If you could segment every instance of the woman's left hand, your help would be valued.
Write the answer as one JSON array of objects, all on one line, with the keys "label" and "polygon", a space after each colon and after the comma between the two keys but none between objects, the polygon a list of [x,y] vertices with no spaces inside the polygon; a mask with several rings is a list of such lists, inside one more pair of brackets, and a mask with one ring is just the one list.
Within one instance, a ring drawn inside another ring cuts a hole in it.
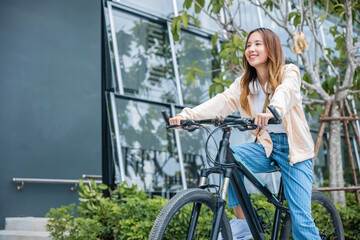
[{"label": "woman's left hand", "polygon": [[264,126],[268,126],[268,123],[269,119],[273,118],[274,116],[273,117],[272,113],[257,113],[255,119],[254,124],[259,126],[258,127],[260,128]]}]

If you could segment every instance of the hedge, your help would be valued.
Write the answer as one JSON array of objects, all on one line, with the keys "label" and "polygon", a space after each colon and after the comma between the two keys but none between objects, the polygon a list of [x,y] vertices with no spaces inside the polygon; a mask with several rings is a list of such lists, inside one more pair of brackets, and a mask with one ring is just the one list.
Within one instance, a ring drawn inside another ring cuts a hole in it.
[{"label": "hedge", "polygon": [[[140,190],[134,185],[130,187],[125,184],[118,184],[116,189],[110,192],[110,197],[103,197],[103,191],[109,188],[103,184],[96,184],[93,180],[91,185],[85,185],[80,180],[79,201],[78,205],[73,204],[56,208],[52,208],[46,215],[49,219],[47,226],[47,230],[54,240],[61,240],[70,239],[74,240],[93,239],[113,240],[128,239],[147,239],[154,221],[161,210],[168,200],[158,196],[151,199],[148,198],[147,194]],[[337,206],[343,222],[346,239],[360,239],[360,204],[356,202],[354,194],[346,194],[348,207]],[[274,208],[262,195],[254,194],[251,196],[255,209],[263,208],[267,209],[267,215],[271,221],[274,215]],[[170,239],[183,239],[186,226],[180,218],[173,228],[177,230],[171,233]],[[209,225],[203,229],[211,228],[212,221],[210,214],[208,218]],[[231,210],[226,209],[229,219],[234,217]],[[264,217],[264,221],[268,223],[263,210],[259,210],[259,214]],[[270,239],[270,234],[265,234],[266,239]],[[267,232],[271,233],[271,229]]]}]

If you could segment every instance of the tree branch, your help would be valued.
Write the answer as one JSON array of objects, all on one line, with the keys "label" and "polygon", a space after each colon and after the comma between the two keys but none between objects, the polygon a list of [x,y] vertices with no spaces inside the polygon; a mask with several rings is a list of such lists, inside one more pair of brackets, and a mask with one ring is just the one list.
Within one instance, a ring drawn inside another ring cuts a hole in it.
[{"label": "tree branch", "polygon": [[[255,6],[260,7],[270,18],[272,20],[280,27],[287,31],[291,38],[293,38],[294,34],[290,28],[289,29],[289,25],[285,25],[280,23],[272,14],[270,14],[269,10],[260,2],[262,1],[258,1],[259,3],[258,5],[254,0],[250,0],[250,3],[254,5]],[[287,23],[287,20],[283,21]]]},{"label": "tree branch", "polygon": [[302,82],[302,87],[306,89],[309,89],[314,91],[319,95],[321,99],[326,101],[327,100],[330,98],[329,96],[324,90],[320,85],[320,87],[314,84],[311,84],[307,82],[303,81]]},{"label": "tree branch", "polygon": [[353,43],[353,34],[352,13],[352,8],[351,1],[347,0],[345,1],[346,15],[346,27],[345,32],[346,30],[345,41],[345,49],[347,54],[348,62],[348,66],[346,70],[344,79],[343,83],[343,87],[352,85],[353,77],[355,73],[356,66],[355,59],[355,51]]},{"label": "tree branch", "polygon": [[[308,25],[310,21],[310,29],[312,30],[313,36],[315,40],[319,46],[323,54],[323,56],[325,60],[329,65],[331,69],[335,75],[337,80],[337,88],[339,88],[340,80],[341,79],[340,76],[339,72],[338,72],[332,62],[328,57],[326,53],[327,52],[324,48],[323,44],[322,43],[319,39],[317,35],[315,26],[314,24],[313,13],[312,11],[308,14],[311,16],[307,16],[308,23]],[[309,4],[311,4],[311,9],[313,6],[313,1],[309,1]]]},{"label": "tree branch", "polygon": [[[319,94],[321,98],[325,100],[330,98],[330,96],[323,90],[321,86],[318,72],[314,72],[314,67],[312,63],[305,54],[299,54],[300,57],[303,63],[304,67],[310,78],[315,87],[314,88],[315,91]],[[292,31],[292,30],[288,24],[281,24],[269,11],[262,3],[261,1],[254,0],[250,0],[250,3],[257,7],[260,7],[270,18],[272,20],[280,27],[284,29],[289,35],[292,40],[295,34]],[[307,9],[302,8],[303,14],[305,17],[309,10]],[[288,19],[283,19],[283,23],[288,23]],[[311,54],[310,52],[309,50],[309,54]]]},{"label": "tree branch", "polygon": [[219,19],[214,17],[210,14],[196,1],[194,1],[194,5],[195,3],[201,10],[202,11],[212,19],[219,24],[220,27],[226,29],[226,25],[222,23]]},{"label": "tree branch", "polygon": [[325,100],[317,99],[304,98],[302,102],[303,102],[303,104],[310,106],[314,104],[318,104],[325,105],[326,103],[326,101]]},{"label": "tree branch", "polygon": [[348,90],[349,94],[356,94],[360,93],[360,90],[349,90],[349,92]]}]

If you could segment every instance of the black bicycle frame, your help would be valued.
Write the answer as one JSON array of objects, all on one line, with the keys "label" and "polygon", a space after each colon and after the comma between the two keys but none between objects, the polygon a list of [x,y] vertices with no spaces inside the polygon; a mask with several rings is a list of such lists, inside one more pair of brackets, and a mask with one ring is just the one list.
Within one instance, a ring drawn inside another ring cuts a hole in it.
[{"label": "black bicycle frame", "polygon": [[221,194],[222,195],[217,197],[217,208],[214,217],[213,226],[211,236],[211,240],[216,240],[218,235],[221,219],[225,209],[227,189],[230,181],[250,229],[255,240],[265,240],[265,236],[257,215],[253,207],[249,196],[245,187],[243,179],[240,177],[239,172],[243,174],[267,199],[269,203],[272,203],[276,208],[273,224],[272,237],[271,239],[276,239],[279,233],[281,214],[284,212],[289,213],[289,210],[283,206],[283,202],[284,198],[283,193],[283,188],[282,179],[280,182],[279,192],[277,197],[273,194],[270,191],[255,175],[246,165],[229,147],[229,141],[231,129],[226,127],[223,131],[223,135],[218,153],[216,159],[221,163],[225,163],[227,164],[234,163],[233,167],[223,167],[220,169],[217,167],[201,169],[200,187],[206,187],[205,180],[211,173],[218,173],[220,172],[224,174],[224,179]]}]

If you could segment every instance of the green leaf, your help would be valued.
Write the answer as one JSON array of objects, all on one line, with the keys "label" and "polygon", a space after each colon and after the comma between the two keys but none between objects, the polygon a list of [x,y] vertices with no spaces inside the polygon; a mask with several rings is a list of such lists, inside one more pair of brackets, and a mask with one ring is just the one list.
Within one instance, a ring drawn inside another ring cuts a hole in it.
[{"label": "green leaf", "polygon": [[233,83],[233,79],[229,79],[229,78],[225,80],[224,81],[226,87],[231,87],[229,86]]},{"label": "green leaf", "polygon": [[215,83],[221,84],[222,82],[221,78],[214,78],[213,81]]},{"label": "green leaf", "polygon": [[104,184],[100,184],[99,183],[98,188],[102,190],[107,190],[108,188],[108,186]]},{"label": "green leaf", "polygon": [[215,87],[215,94],[217,94],[223,92],[224,88],[222,85],[223,84],[217,84]]},{"label": "green leaf", "polygon": [[209,88],[209,98],[212,98],[214,94],[216,83],[212,83]]},{"label": "green leaf", "polygon": [[289,18],[288,16],[289,21],[292,21],[290,20],[296,16],[300,15],[300,12],[298,11],[294,11],[296,12],[290,12],[289,14]]},{"label": "green leaf", "polygon": [[188,15],[193,21],[196,27],[199,28],[200,27],[200,23],[199,22],[194,16],[190,15]]},{"label": "green leaf", "polygon": [[186,71],[191,70],[191,67],[187,67],[182,70],[182,74],[184,74]]},{"label": "green leaf", "polygon": [[[198,4],[194,4],[195,6],[195,13],[198,14],[201,12],[201,8],[204,7],[205,1],[206,0],[195,0]],[[199,4],[200,6],[197,5]]]},{"label": "green leaf", "polygon": [[185,79],[186,81],[186,85],[187,87],[190,83],[191,81],[192,83],[192,78],[191,80],[192,76],[191,71],[189,71],[186,75]]},{"label": "green leaf", "polygon": [[191,64],[191,66],[193,66],[199,62],[197,61],[193,61]]},{"label": "green leaf", "polygon": [[179,31],[177,26],[180,24],[179,17],[180,16],[176,17],[175,17],[172,22],[171,25],[171,30],[174,40],[174,41],[178,41],[179,39],[179,33],[178,33]]},{"label": "green leaf", "polygon": [[173,34],[173,37],[174,41],[178,41],[179,39],[179,35],[180,34],[177,33]]},{"label": "green leaf", "polygon": [[239,58],[234,50],[232,57],[234,64],[239,65]]},{"label": "green leaf", "polygon": [[185,29],[187,29],[188,25],[188,16],[186,11],[183,11],[182,18],[182,22],[183,24]]},{"label": "green leaf", "polygon": [[296,17],[295,15],[294,22],[293,23],[296,28],[301,22],[301,17],[302,16],[298,15]]},{"label": "green leaf", "polygon": [[240,40],[238,36],[234,34],[233,37],[233,42],[237,47],[240,43]]},{"label": "green leaf", "polygon": [[183,4],[183,8],[189,9],[191,6],[193,2],[193,0],[185,0]]},{"label": "green leaf", "polygon": [[218,45],[217,44],[218,36],[218,32],[216,32],[211,38],[211,44],[214,46]]},{"label": "green leaf", "polygon": [[198,4],[199,3],[202,8],[205,6],[205,0],[197,0]]},{"label": "green leaf", "polygon": [[[181,30],[181,22],[179,18],[176,25],[177,32],[180,32]],[[178,17],[180,17],[179,15]]]},{"label": "green leaf", "polygon": [[202,76],[204,75],[204,70],[198,67],[193,67],[193,70],[197,72]]},{"label": "green leaf", "polygon": [[195,71],[191,71],[190,73],[191,77],[190,80],[193,85],[197,84],[196,83],[195,81],[196,79],[196,72]]},{"label": "green leaf", "polygon": [[222,79],[223,79],[226,74],[227,74],[227,71],[223,71],[225,72],[221,72],[219,78]]}]

